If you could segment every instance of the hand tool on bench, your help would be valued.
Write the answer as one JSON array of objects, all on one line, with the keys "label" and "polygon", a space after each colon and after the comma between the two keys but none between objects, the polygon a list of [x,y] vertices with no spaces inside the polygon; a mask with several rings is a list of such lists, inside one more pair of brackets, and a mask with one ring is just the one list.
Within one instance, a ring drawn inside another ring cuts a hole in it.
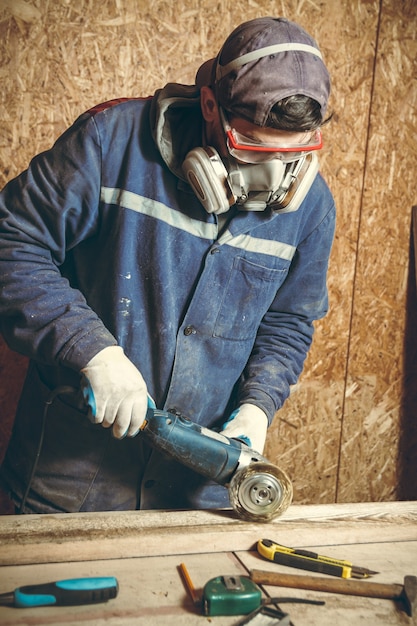
[{"label": "hand tool on bench", "polygon": [[193,602],[206,616],[237,615],[255,616],[259,612],[266,611],[280,613],[282,618],[285,614],[277,607],[270,607],[279,603],[298,603],[318,605],[324,605],[323,601],[292,597],[274,598],[262,598],[262,592],[259,586],[247,576],[235,575],[228,575],[218,576],[207,581],[202,590],[198,591],[194,585],[185,564],[181,563],[178,569]]},{"label": "hand tool on bench", "polygon": [[396,584],[377,583],[365,581],[341,580],[319,577],[272,572],[257,570],[251,570],[250,577],[256,584],[271,585],[339,594],[395,600],[401,602],[406,612],[409,616],[413,616],[417,608],[417,577],[412,575],[404,576],[404,585]]},{"label": "hand tool on bench", "polygon": [[[203,614],[209,616],[232,615],[250,615],[252,619],[258,614],[268,614],[281,622],[287,621],[287,626],[291,626],[289,615],[280,609],[279,604],[288,603],[323,605],[324,602],[305,598],[287,597],[268,597],[262,598],[262,593],[259,586],[246,576],[232,576],[219,576],[209,580],[204,587],[202,597]],[[243,620],[243,624],[250,623],[249,616],[247,621]]]},{"label": "hand tool on bench", "polygon": [[336,559],[331,557],[322,556],[314,552],[303,549],[288,548],[273,541],[268,539],[263,539],[258,541],[257,546],[258,553],[266,559],[282,565],[345,578],[366,578],[379,573],[368,569],[354,565],[348,561]]},{"label": "hand tool on bench", "polygon": [[118,592],[118,582],[116,578],[112,577],[88,577],[86,578],[68,579],[55,582],[28,585],[20,587],[10,592],[0,594],[0,605],[7,606],[13,606],[19,608],[32,608],[38,606],[50,606],[48,605],[61,606],[78,605],[104,602],[116,597]]},{"label": "hand tool on bench", "polygon": [[267,522],[284,512],[291,503],[293,491],[290,480],[284,471],[269,462],[266,458],[237,439],[231,439],[217,432],[198,425],[184,416],[148,407],[147,413],[139,434],[146,438],[151,446],[165,453],[175,460],[202,475],[228,488],[231,506],[242,519],[258,522]]}]

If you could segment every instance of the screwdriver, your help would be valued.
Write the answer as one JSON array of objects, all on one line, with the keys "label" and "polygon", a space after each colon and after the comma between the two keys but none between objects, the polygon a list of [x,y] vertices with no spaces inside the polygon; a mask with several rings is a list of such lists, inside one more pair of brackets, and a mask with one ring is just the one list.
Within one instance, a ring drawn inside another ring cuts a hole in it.
[{"label": "screwdriver", "polygon": [[335,559],[331,557],[321,556],[318,554],[310,551],[285,547],[268,539],[263,539],[258,541],[257,547],[259,554],[267,559],[283,565],[345,578],[366,578],[379,573],[365,568],[356,566],[348,561],[344,560]]},{"label": "screwdriver", "polygon": [[63,580],[55,582],[22,586],[10,592],[0,594],[0,605],[24,608],[53,605],[58,606],[66,606],[105,602],[117,596],[118,590],[118,580],[114,577],[88,577]]}]

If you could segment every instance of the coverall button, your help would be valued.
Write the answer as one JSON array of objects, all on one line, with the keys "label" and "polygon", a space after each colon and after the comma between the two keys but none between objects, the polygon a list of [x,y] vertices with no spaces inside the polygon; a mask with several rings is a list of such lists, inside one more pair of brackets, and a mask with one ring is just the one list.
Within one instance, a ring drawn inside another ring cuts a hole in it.
[{"label": "coverall button", "polygon": [[196,334],[196,330],[194,326],[190,325],[184,329],[184,335],[188,336],[194,334]]},{"label": "coverall button", "polygon": [[220,252],[220,248],[218,247],[214,247],[210,250],[210,254],[212,254],[219,253]]},{"label": "coverall button", "polygon": [[144,483],[144,487],[147,489],[152,488],[155,484],[155,480],[151,479],[149,480],[148,480]]}]

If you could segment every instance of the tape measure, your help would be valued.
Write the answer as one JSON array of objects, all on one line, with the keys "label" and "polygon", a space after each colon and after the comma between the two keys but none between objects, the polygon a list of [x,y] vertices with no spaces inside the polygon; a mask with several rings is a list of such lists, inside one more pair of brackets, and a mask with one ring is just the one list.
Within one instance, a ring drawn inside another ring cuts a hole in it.
[{"label": "tape measure", "polygon": [[232,576],[219,576],[208,581],[205,585],[203,591],[203,614],[209,616],[216,616],[245,615],[250,613],[260,607],[262,603],[262,593],[260,588],[249,578],[242,576]]}]

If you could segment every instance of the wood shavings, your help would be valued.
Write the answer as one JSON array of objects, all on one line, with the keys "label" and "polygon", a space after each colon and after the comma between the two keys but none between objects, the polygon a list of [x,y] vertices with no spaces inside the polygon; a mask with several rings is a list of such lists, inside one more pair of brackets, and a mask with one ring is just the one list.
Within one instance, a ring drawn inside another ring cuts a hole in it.
[{"label": "wood shavings", "polygon": [[42,16],[41,12],[32,4],[23,0],[2,0],[2,7],[11,13],[14,17],[19,19],[24,22],[31,23],[40,20]]}]

